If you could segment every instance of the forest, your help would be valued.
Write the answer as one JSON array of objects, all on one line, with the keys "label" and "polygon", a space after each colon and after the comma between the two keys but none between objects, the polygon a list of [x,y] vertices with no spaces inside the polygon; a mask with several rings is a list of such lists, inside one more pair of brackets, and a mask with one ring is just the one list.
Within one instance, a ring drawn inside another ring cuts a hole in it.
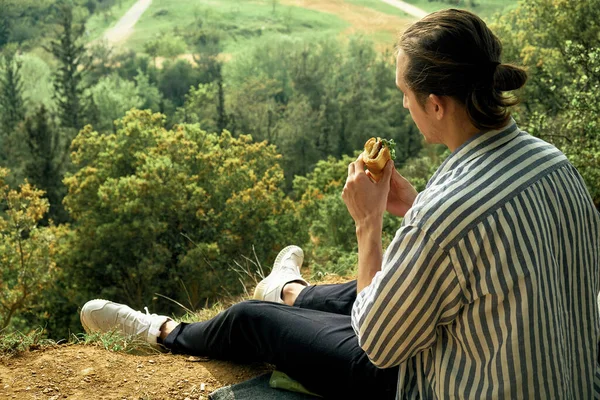
[{"label": "forest", "polygon": [[[221,14],[195,11],[188,21],[143,41],[134,35],[132,47],[116,49],[101,40],[101,32],[116,18],[113,14],[134,4],[124,0],[0,0],[0,332],[42,330],[47,337],[58,339],[80,330],[77,308],[91,298],[107,298],[141,308],[145,305],[173,313],[182,313],[178,302],[193,310],[212,305],[222,297],[239,294],[252,276],[267,271],[278,250],[291,243],[304,247],[313,280],[328,274],[353,275],[357,261],[354,225],[340,196],[349,162],[356,158],[367,138],[378,135],[396,141],[396,166],[420,191],[449,151],[425,143],[402,103],[402,94],[395,86],[394,44],[390,35],[315,35],[315,31],[333,29],[320,19],[309,20],[274,1],[266,1],[263,13],[248,19],[226,14],[246,11],[226,8]],[[503,61],[527,67],[529,82],[518,94],[521,102],[512,113],[522,129],[558,146],[579,170],[596,204],[600,207],[600,28],[600,0],[526,0],[484,17],[503,42]],[[384,242],[391,240],[401,220],[387,215],[384,221]],[[479,0],[457,4],[477,12]],[[160,7],[152,16],[159,19],[170,11]],[[450,6],[448,2],[438,2],[437,8]]]}]

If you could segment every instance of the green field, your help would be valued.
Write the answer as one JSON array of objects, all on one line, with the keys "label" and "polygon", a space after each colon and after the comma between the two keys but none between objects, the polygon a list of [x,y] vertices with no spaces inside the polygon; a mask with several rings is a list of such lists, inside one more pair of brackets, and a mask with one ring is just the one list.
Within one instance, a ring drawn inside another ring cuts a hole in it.
[{"label": "green field", "polygon": [[347,22],[330,14],[279,4],[273,5],[273,1],[261,0],[263,1],[215,0],[203,2],[183,2],[176,0],[155,0],[137,23],[134,34],[129,38],[128,47],[141,52],[145,42],[159,34],[176,30],[181,34],[185,34],[185,30],[205,24],[222,29],[226,33],[225,52],[233,52],[252,43],[271,40],[274,36],[287,35],[304,38],[306,37],[335,35],[349,27]]},{"label": "green field", "polygon": [[[518,0],[475,0],[471,1],[467,0],[460,0],[456,2],[459,4],[452,4],[447,1],[417,0],[404,0],[405,2],[416,6],[426,11],[431,12],[441,9],[448,8],[452,8],[467,9],[475,13],[485,19],[492,17],[496,13],[501,13],[508,9],[516,6]],[[470,4],[476,4],[473,6]]]},{"label": "green field", "polygon": [[401,10],[379,0],[346,0],[346,3],[352,4],[369,8],[386,14],[409,18],[414,18],[409,15]]},{"label": "green field", "polygon": [[[369,16],[365,8],[379,14],[389,15],[392,21],[397,20],[398,31],[405,24],[415,19],[402,11],[379,0],[345,0],[346,6],[337,11],[340,1],[324,1],[310,3],[311,9],[294,6],[280,0],[257,0],[251,1],[229,0],[188,1],[170,0],[154,0],[135,26],[134,32],[124,45],[138,52],[144,52],[144,44],[153,38],[170,33],[181,36],[201,26],[217,29],[223,33],[223,49],[225,53],[233,54],[245,48],[267,42],[282,36],[287,36],[308,41],[325,37],[333,37],[350,32],[364,33],[375,42],[380,50],[391,49],[396,39],[396,32],[390,28],[390,21],[383,27],[376,24],[369,26]],[[89,40],[94,40],[117,21],[136,0],[123,0],[120,6],[113,7],[109,16],[96,15],[88,21]],[[469,7],[470,1],[461,0],[459,6],[469,9],[486,18],[516,5],[517,0],[475,0],[477,5]],[[423,0],[408,0],[406,1],[429,12],[453,6],[447,2]]]}]

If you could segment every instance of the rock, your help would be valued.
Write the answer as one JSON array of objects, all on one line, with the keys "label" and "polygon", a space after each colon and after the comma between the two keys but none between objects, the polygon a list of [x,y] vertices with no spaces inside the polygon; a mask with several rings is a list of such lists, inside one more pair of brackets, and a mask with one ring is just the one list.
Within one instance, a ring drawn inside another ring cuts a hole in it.
[{"label": "rock", "polygon": [[90,367],[88,368],[86,368],[80,371],[80,375],[81,375],[85,376],[90,375],[94,373],[94,368]]}]

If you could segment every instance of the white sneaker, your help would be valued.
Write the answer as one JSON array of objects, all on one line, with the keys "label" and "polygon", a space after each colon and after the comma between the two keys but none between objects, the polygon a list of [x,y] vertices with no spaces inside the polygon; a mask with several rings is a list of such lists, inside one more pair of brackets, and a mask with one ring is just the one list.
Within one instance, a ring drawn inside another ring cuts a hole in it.
[{"label": "white sneaker", "polygon": [[96,299],[87,302],[83,307],[80,313],[80,319],[85,331],[89,333],[97,331],[106,332],[116,328],[120,329],[124,334],[137,336],[145,340],[150,344],[154,346],[158,346],[157,339],[160,334],[160,329],[163,324],[171,318],[154,314],[150,314],[146,306],[146,313],[134,310],[126,305],[100,299]]},{"label": "white sneaker", "polygon": [[283,287],[288,283],[294,281],[299,281],[308,287],[308,282],[301,277],[300,268],[303,262],[304,256],[303,250],[300,247],[292,245],[284,248],[278,255],[275,260],[271,273],[258,284],[254,292],[253,298],[259,300],[270,301],[279,303],[283,303],[282,294]]}]

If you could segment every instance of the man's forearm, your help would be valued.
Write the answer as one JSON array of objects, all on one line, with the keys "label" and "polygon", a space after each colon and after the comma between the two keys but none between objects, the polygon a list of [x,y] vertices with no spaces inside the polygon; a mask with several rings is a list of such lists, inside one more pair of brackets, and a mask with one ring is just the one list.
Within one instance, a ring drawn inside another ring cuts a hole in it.
[{"label": "man's forearm", "polygon": [[365,226],[357,226],[356,230],[358,245],[358,264],[357,291],[359,294],[365,287],[369,285],[377,272],[381,270],[383,253],[382,248],[382,226],[380,222],[376,224],[368,224]]}]

